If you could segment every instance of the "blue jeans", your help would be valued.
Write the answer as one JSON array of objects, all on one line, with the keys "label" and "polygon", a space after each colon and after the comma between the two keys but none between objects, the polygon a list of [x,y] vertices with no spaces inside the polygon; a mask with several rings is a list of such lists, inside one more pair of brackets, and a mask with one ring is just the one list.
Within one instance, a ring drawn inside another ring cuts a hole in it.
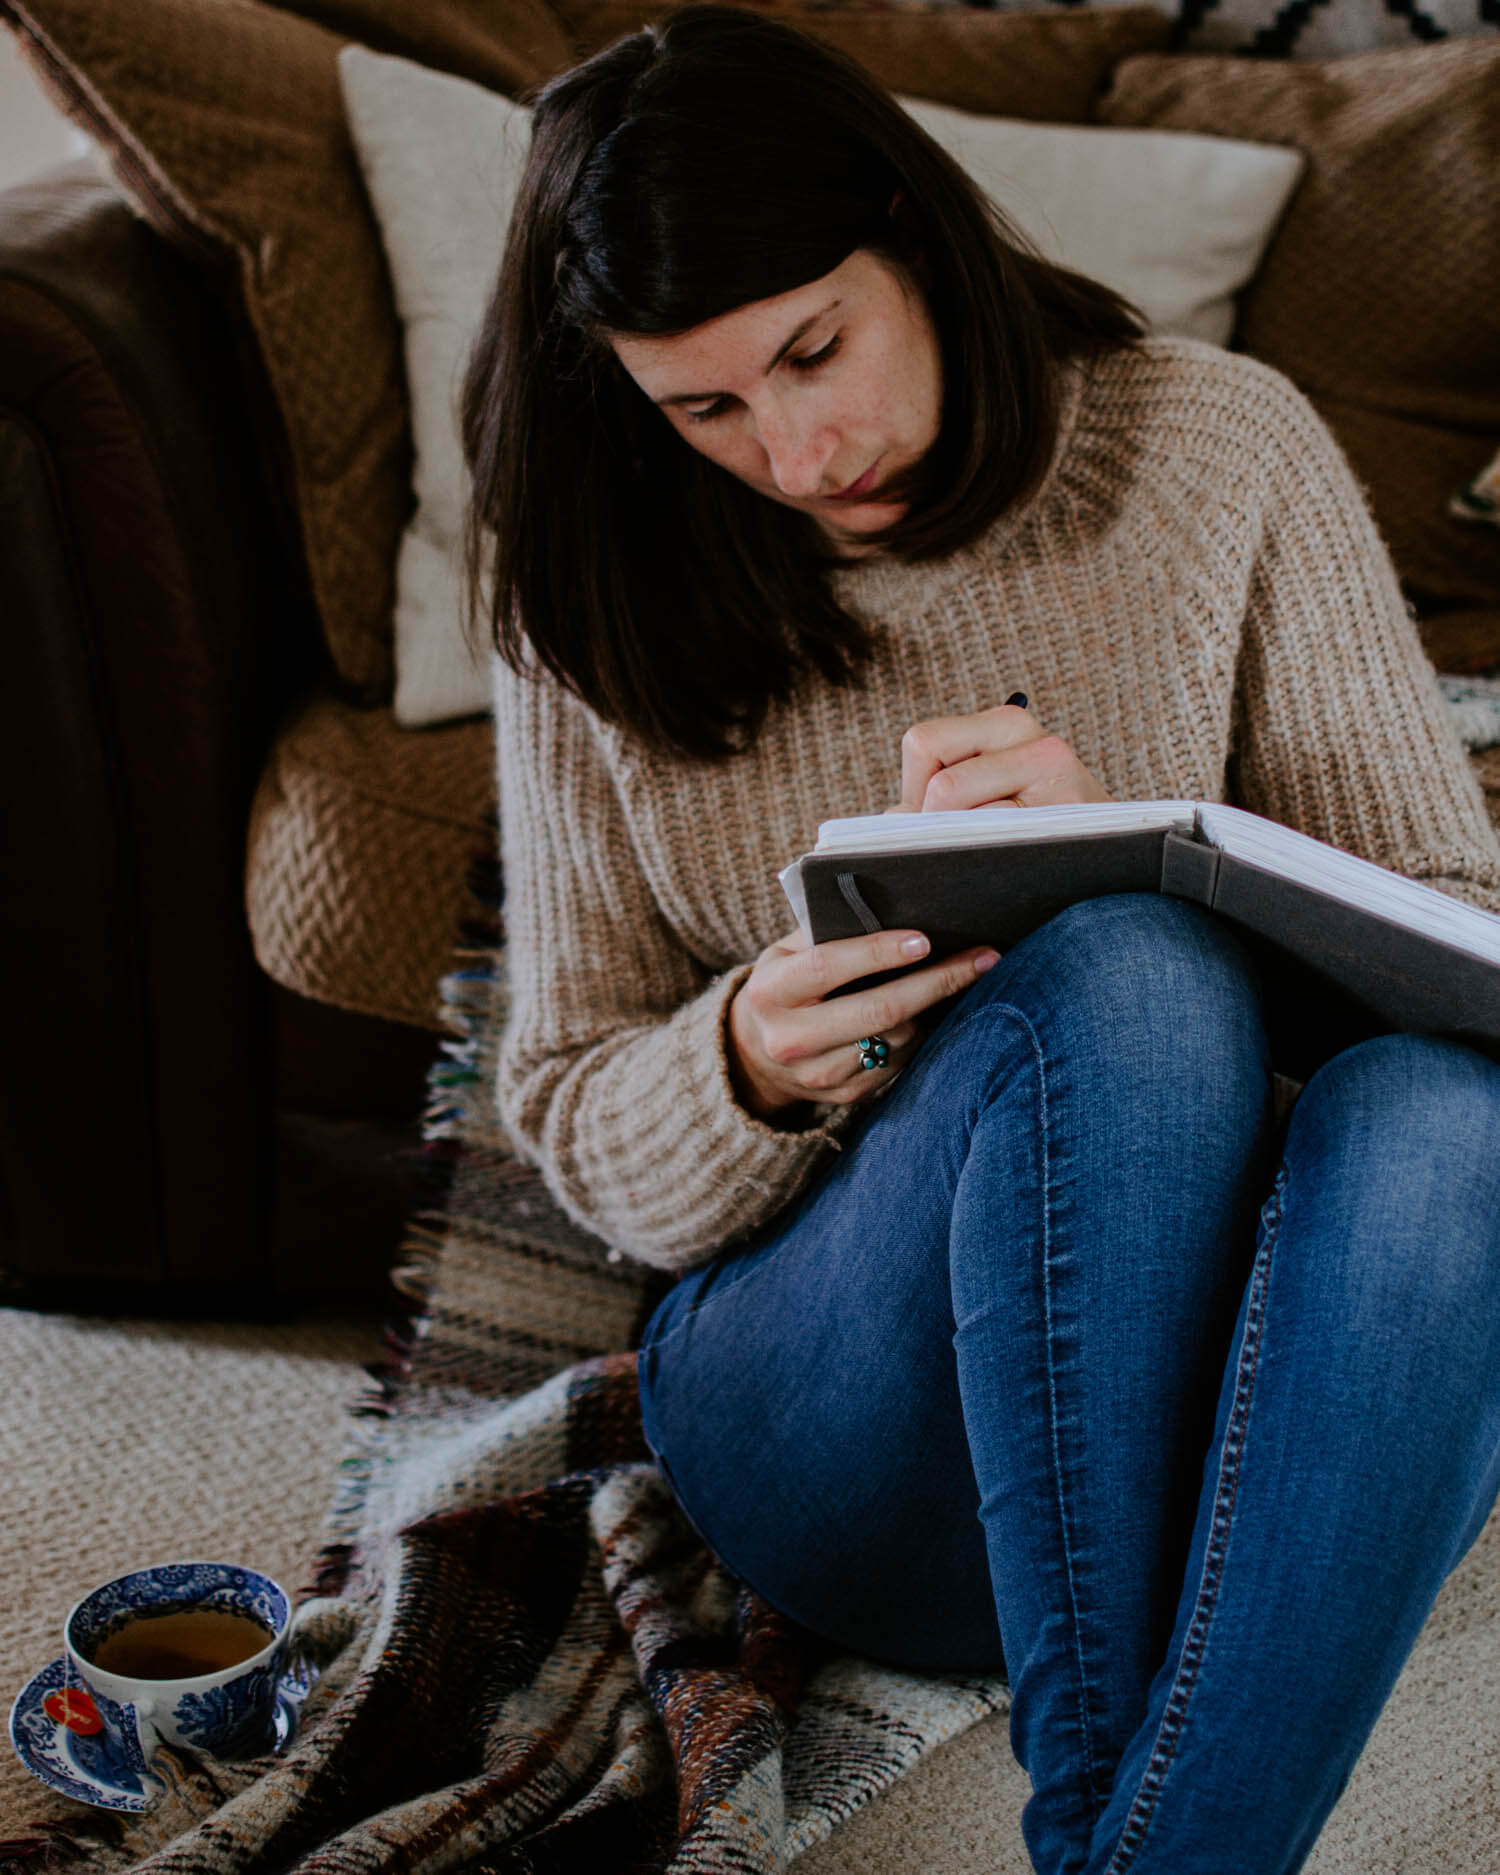
[{"label": "blue jeans", "polygon": [[1079,904],[1028,938],[957,1002],[822,1180],[756,1239],[678,1282],[649,1325],[639,1364],[647,1434],[685,1510],[727,1567],[797,1621],[851,1649],[908,1667],[1006,1671],[1013,1693],[1011,1740],[1033,1786],[1022,1828],[1041,1875],[1279,1875],[1302,1866],[1447,1575],[1480,1529],[1500,1487],[1500,1068],[1461,1045],[1392,1035],[1341,1052],[1314,1074],[1278,1140],[1257,971],[1226,924],[1179,900],[1127,896]]}]

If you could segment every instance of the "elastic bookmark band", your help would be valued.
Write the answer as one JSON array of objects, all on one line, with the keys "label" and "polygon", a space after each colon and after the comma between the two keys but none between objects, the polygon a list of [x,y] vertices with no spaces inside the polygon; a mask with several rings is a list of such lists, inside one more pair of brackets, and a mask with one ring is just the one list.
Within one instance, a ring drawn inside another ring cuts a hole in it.
[{"label": "elastic bookmark band", "polygon": [[883,928],[861,895],[852,872],[840,872],[835,875],[838,890],[857,919],[866,934],[874,934]]}]

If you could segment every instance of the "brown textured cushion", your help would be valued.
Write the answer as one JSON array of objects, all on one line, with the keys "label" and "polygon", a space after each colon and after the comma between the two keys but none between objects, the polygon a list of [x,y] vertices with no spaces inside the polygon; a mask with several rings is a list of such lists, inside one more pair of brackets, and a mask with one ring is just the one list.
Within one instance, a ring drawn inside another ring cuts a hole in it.
[{"label": "brown textured cushion", "polygon": [[[975,112],[1057,122],[1087,122],[1116,62],[1132,55],[1166,48],[1173,24],[1165,13],[1150,6],[1005,13],[952,7],[876,9],[855,5],[818,7],[785,0],[729,0],[778,17],[854,57],[891,89]],[[554,9],[583,57],[673,10],[674,0],[554,0]]]},{"label": "brown textured cushion", "polygon": [[125,190],[154,225],[206,258],[232,267],[271,382],[289,445],[307,560],[330,651],[341,677],[370,696],[388,694],[391,675],[391,607],[395,555],[409,508],[410,455],[398,324],[378,235],[346,128],[335,55],[349,37],[512,91],[567,65],[571,50],[542,0],[306,0],[278,7],[245,0],[0,0],[49,90],[101,142]]},{"label": "brown textured cushion", "polygon": [[1098,115],[1110,124],[1191,130],[1291,144],[1306,152],[1309,167],[1254,280],[1241,297],[1237,342],[1285,372],[1314,398],[1364,481],[1409,593],[1419,605],[1426,644],[1441,667],[1471,669],[1500,662],[1500,534],[1466,527],[1446,514],[1447,499],[1500,440],[1500,43],[1466,40],[1305,64],[1199,57],[1141,57],[1121,64]]},{"label": "brown textured cushion", "polygon": [[258,960],[275,982],[319,1002],[434,1030],[441,1026],[436,985],[451,966],[461,923],[471,908],[467,883],[472,861],[494,841],[487,822],[493,808],[492,726],[484,719],[422,731],[400,729],[386,710],[361,710],[326,695],[305,704],[279,735],[259,787],[251,818],[246,875],[247,910]]}]

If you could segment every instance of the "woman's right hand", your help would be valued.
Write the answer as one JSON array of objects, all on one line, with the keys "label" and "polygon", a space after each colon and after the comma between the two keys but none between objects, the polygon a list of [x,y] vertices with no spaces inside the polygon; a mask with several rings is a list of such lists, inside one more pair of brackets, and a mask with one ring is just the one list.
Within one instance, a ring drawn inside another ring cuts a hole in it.
[{"label": "woman's right hand", "polygon": [[[742,1105],[767,1120],[802,1102],[847,1104],[875,1093],[906,1063],[921,1039],[917,1018],[935,1005],[963,991],[998,960],[998,953],[987,946],[966,950],[918,970],[909,966],[929,953],[928,939],[913,930],[894,930],[814,945],[798,930],[764,950],[730,1002],[727,1029],[731,1073]],[[883,1068],[867,1069],[861,1065],[860,1039],[880,1037],[890,1052]],[[831,993],[865,976],[905,968],[908,974],[840,996]]]}]

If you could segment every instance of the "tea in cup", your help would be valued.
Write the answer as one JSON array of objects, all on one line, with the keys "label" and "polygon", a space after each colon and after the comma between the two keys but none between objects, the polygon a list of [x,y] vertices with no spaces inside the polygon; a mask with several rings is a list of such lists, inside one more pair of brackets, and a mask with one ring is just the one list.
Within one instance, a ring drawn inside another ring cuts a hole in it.
[{"label": "tea in cup", "polygon": [[115,1578],[78,1601],[66,1620],[64,1638],[70,1664],[83,1688],[96,1696],[93,1706],[101,1725],[119,1726],[147,1762],[160,1744],[182,1746],[220,1758],[253,1755],[269,1747],[286,1660],[291,1600],[270,1577],[242,1565],[194,1561],[162,1564]]}]

